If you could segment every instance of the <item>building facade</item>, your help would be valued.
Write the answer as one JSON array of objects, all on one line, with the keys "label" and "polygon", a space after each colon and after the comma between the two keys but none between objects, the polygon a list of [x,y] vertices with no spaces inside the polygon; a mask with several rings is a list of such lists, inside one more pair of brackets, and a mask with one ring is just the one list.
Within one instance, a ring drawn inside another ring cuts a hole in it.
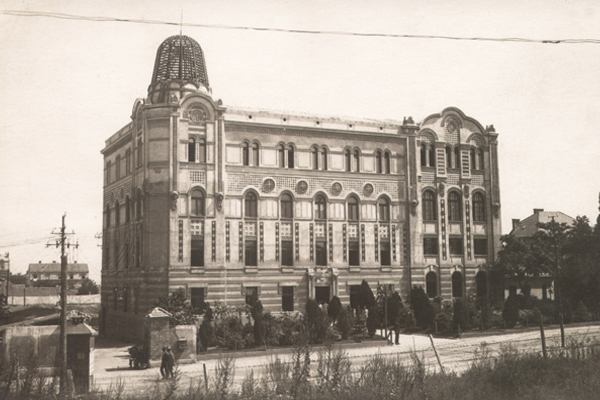
[{"label": "building facade", "polygon": [[[40,261],[37,263],[29,264],[27,274],[27,279],[32,286],[40,286],[47,287],[60,286],[61,282],[61,263],[51,262],[53,263],[43,263]],[[67,263],[67,283],[69,288],[79,288],[85,279],[89,278],[89,269],[87,264],[74,262],[74,263]]]},{"label": "building facade", "polygon": [[406,298],[412,285],[423,286],[430,296],[446,298],[487,293],[487,266],[494,260],[500,234],[500,206],[496,133],[452,106],[415,124],[410,116],[402,121],[331,117],[230,107],[212,98],[203,53],[197,42],[186,36],[171,36],[160,45],[147,98],[135,101],[130,122],[107,140],[104,150],[104,206],[101,333],[132,339],[141,339],[133,321],[151,309],[157,299],[184,287],[194,307],[200,308],[205,301],[243,304],[248,296],[257,293],[267,311],[302,311],[308,297],[325,303],[333,296],[350,305],[363,278],[373,287],[386,285]]}]

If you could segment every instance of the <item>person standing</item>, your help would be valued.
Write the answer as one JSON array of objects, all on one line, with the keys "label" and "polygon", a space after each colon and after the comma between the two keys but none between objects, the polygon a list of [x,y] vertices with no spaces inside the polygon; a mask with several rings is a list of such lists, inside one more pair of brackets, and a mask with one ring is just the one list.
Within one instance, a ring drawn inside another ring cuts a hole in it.
[{"label": "person standing", "polygon": [[167,372],[168,356],[166,351],[167,349],[168,348],[164,347],[162,349],[162,354],[160,372],[162,376],[163,379],[165,379],[169,376],[167,376]]},{"label": "person standing", "polygon": [[175,360],[174,361],[174,356],[172,352],[170,347],[167,347],[166,354],[166,372],[167,378],[173,378],[173,371]]}]

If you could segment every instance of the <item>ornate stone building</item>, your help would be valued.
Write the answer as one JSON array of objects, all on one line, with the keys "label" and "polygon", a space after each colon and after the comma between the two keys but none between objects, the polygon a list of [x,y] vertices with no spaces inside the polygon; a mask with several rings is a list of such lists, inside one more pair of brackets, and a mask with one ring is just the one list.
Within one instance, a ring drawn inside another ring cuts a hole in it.
[{"label": "ornate stone building", "polygon": [[130,122],[107,140],[103,152],[105,168],[101,330],[106,334],[140,340],[139,322],[157,299],[183,287],[196,308],[206,301],[242,304],[256,291],[267,311],[301,311],[308,297],[324,302],[337,295],[344,304],[350,304],[361,281],[365,278],[373,288],[385,284],[406,298],[412,285],[422,285],[431,297],[450,298],[469,294],[487,295],[487,265],[494,260],[500,234],[500,207],[496,133],[452,106],[415,124],[410,116],[402,121],[331,117],[229,107],[212,98],[202,50],[196,41],[186,36],[171,36],[160,45],[147,98],[135,101]]}]

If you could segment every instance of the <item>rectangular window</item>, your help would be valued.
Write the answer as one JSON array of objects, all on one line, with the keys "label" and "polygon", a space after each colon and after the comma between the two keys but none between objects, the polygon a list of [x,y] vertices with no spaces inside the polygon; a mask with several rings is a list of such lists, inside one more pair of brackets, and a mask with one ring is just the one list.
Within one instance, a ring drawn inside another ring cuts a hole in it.
[{"label": "rectangular window", "polygon": [[349,265],[352,266],[359,266],[360,264],[360,252],[359,248],[360,248],[358,241],[350,241],[349,244],[349,252],[348,256],[349,260]]},{"label": "rectangular window", "polygon": [[246,287],[246,295],[245,300],[246,304],[250,305],[251,303],[252,297],[255,296],[258,300],[258,288],[256,287]]},{"label": "rectangular window", "polygon": [[245,266],[257,266],[257,241],[255,240],[246,240],[245,243]]},{"label": "rectangular window", "polygon": [[204,267],[204,241],[202,236],[200,239],[192,239],[191,244],[191,266],[196,267]]},{"label": "rectangular window", "polygon": [[327,243],[324,241],[316,241],[316,265],[321,266],[327,266]]},{"label": "rectangular window", "polygon": [[282,289],[282,311],[289,312],[295,311],[294,310],[294,287],[292,286],[283,286]]},{"label": "rectangular window", "polygon": [[436,238],[426,237],[425,239],[424,237],[423,248],[424,254],[429,255],[438,255],[438,239]]},{"label": "rectangular window", "polygon": [[380,257],[381,265],[384,266],[390,266],[391,264],[391,260],[390,243],[388,242],[380,242]]},{"label": "rectangular window", "polygon": [[284,266],[293,266],[294,257],[293,250],[293,242],[290,240],[283,240],[281,243],[281,264]]},{"label": "rectangular window", "polygon": [[351,308],[356,309],[358,308],[358,304],[361,290],[361,285],[351,285],[350,288],[350,304]]},{"label": "rectangular window", "polygon": [[481,238],[477,239],[478,238],[474,239],[474,251],[475,255],[487,255],[487,238]]},{"label": "rectangular window", "polygon": [[205,305],[205,292],[204,288],[190,288],[191,305],[195,312],[198,312],[203,310]]},{"label": "rectangular window", "polygon": [[315,287],[315,301],[319,304],[329,304],[330,298],[330,287],[328,286],[319,286]]},{"label": "rectangular window", "polygon": [[449,246],[450,254],[453,255],[463,255],[463,239],[461,238],[449,238]]}]

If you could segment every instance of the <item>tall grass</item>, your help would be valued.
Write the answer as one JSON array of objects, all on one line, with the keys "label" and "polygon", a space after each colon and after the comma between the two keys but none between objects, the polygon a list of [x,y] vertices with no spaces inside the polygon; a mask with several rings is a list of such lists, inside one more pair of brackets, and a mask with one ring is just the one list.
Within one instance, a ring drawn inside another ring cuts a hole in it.
[{"label": "tall grass", "polygon": [[[264,374],[256,376],[253,371],[247,374],[240,385],[234,387],[235,361],[231,356],[220,359],[206,386],[204,380],[190,381],[188,388],[182,386],[178,369],[174,374],[175,378],[165,383],[159,380],[144,391],[128,394],[124,381],[117,381],[109,390],[76,397],[83,400],[106,400],[110,399],[137,400],[233,400],[241,399],[256,400],[310,399],[345,400],[393,399],[408,400],[473,400],[538,399],[543,400],[600,398],[600,343],[585,337],[571,340],[565,349],[552,349],[546,359],[541,354],[524,354],[509,346],[501,348],[500,353],[493,353],[485,343],[477,350],[469,367],[460,375],[453,373],[442,374],[428,368],[423,358],[414,353],[408,360],[393,356],[374,355],[360,366],[353,366],[346,352],[333,346],[328,346],[319,351],[311,361],[311,349],[306,342],[299,342],[288,359],[274,358],[266,365]],[[35,360],[22,359],[23,365],[31,363],[31,374],[22,376],[18,397],[15,382],[10,386],[3,380],[3,389],[9,388],[1,397],[8,400],[56,398],[55,391],[51,390],[52,380],[41,380],[35,373]],[[10,378],[11,363],[7,358],[1,365],[0,377]]]}]

